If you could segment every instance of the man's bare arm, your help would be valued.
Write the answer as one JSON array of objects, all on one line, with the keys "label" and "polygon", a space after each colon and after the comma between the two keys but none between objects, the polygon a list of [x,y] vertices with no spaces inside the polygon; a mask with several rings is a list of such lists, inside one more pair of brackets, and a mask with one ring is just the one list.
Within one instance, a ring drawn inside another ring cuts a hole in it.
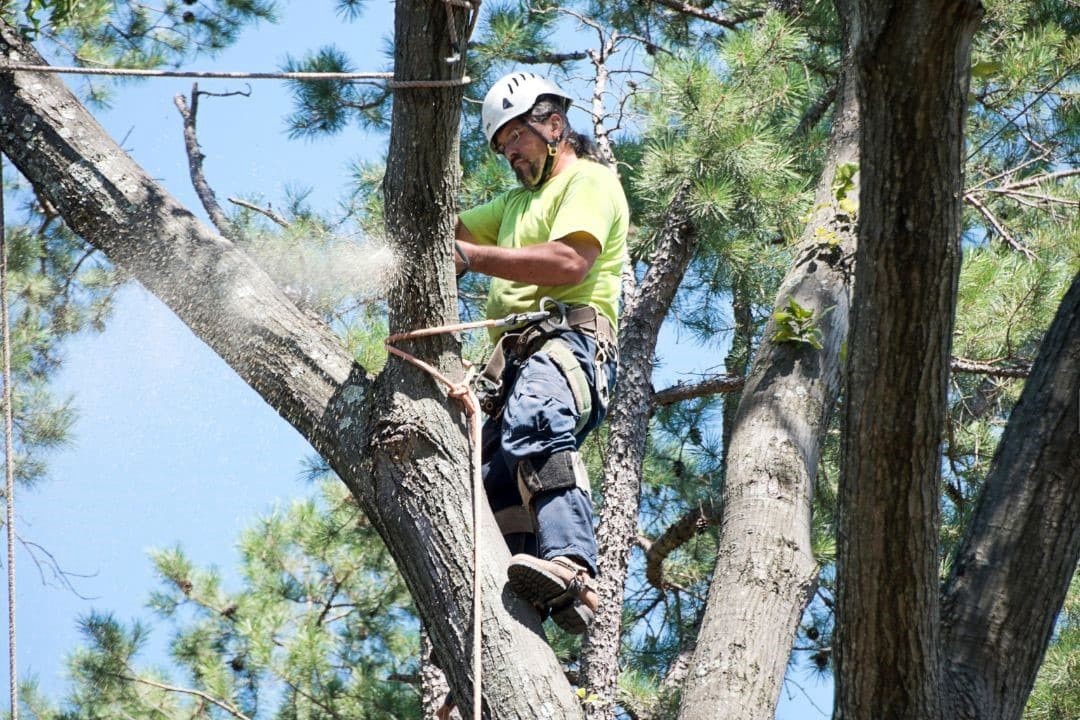
[{"label": "man's bare arm", "polygon": [[[599,243],[592,235],[584,232],[577,232],[552,241],[522,248],[504,248],[493,246],[476,245],[467,228],[459,220],[455,234],[462,251],[469,260],[469,270],[504,279],[538,285],[569,285],[582,282],[595,262],[601,251]],[[455,257],[456,268],[459,272],[464,265],[459,257]]]}]

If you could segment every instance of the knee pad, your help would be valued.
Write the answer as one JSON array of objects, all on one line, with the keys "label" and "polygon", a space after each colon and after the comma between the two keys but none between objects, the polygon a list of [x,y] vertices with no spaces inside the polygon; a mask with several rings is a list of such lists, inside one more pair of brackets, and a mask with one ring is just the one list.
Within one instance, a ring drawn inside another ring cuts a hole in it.
[{"label": "knee pad", "polygon": [[536,532],[535,524],[532,513],[526,505],[514,505],[494,512],[495,519],[503,536],[514,534],[531,534]]},{"label": "knee pad", "polygon": [[519,462],[516,469],[519,490],[525,506],[529,506],[534,495],[545,492],[578,487],[591,497],[591,489],[585,464],[578,451],[562,451],[540,458],[527,458]]}]

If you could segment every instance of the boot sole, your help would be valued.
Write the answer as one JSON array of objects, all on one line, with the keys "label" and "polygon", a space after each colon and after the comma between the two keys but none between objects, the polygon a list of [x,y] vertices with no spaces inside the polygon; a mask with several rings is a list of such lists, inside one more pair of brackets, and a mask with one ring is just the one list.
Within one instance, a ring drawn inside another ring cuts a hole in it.
[{"label": "boot sole", "polygon": [[508,568],[508,583],[512,591],[535,606],[551,609],[551,617],[558,626],[570,634],[579,635],[585,632],[594,619],[593,611],[579,601],[573,601],[566,605],[558,608],[548,608],[549,602],[566,591],[568,583],[558,576],[544,568],[531,563],[528,558],[522,559],[515,559]]}]

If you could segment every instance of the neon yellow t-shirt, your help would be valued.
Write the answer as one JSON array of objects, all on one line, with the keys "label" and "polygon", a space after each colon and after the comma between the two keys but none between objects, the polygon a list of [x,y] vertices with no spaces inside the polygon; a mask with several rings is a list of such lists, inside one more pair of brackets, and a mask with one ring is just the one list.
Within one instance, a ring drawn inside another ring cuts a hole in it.
[{"label": "neon yellow t-shirt", "polygon": [[599,242],[601,251],[585,279],[574,285],[541,286],[496,278],[491,279],[486,312],[489,319],[537,309],[541,298],[548,297],[569,305],[592,305],[617,328],[618,302],[629,221],[629,207],[615,173],[595,162],[579,159],[535,191],[520,187],[509,191],[484,204],[461,213],[459,218],[478,244],[512,248],[524,247],[559,239],[576,232],[586,232]]}]

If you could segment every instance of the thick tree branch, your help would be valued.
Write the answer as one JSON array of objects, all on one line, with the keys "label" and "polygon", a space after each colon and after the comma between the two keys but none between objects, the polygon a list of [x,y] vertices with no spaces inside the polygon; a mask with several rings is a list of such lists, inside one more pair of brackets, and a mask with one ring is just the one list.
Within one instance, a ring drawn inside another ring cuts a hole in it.
[{"label": "thick tree branch", "polygon": [[[778,330],[773,318],[766,327],[747,378],[733,424],[724,481],[717,560],[697,644],[683,691],[679,720],[753,720],[774,714],[799,620],[814,586],[817,570],[810,546],[811,498],[828,421],[841,386],[842,351],[848,332],[851,259],[856,244],[851,218],[841,211],[832,188],[838,166],[858,165],[859,112],[852,74],[843,74],[824,169],[817,186],[813,213],[802,234],[795,262],[782,281],[774,305],[779,306],[791,298],[820,318],[821,351],[773,340]],[[836,238],[836,244],[821,244],[820,234]],[[858,194],[857,176],[849,193]]]},{"label": "thick tree branch", "polygon": [[[377,482],[356,486],[364,508],[377,524],[412,594],[463,715],[471,715],[474,684],[471,611],[474,594],[471,532],[479,532],[479,590],[482,600],[483,717],[491,718],[573,718],[581,715],[580,705],[544,637],[535,611],[505,587],[509,553],[485,500],[479,498],[481,527],[475,529],[471,512],[470,463],[461,407],[425,373],[393,357],[374,387],[379,411],[370,433],[361,439],[362,453]],[[442,89],[396,89],[393,99],[387,169],[383,185],[387,237],[395,238],[401,271],[395,273],[388,299],[390,332],[442,325],[458,318],[452,244],[457,196],[460,119],[464,87]],[[445,61],[454,54],[446,25],[447,7],[439,0],[399,0],[395,4],[394,72],[397,78],[461,79],[465,63]],[[453,336],[445,335],[406,346],[450,377],[462,378],[460,344]],[[459,25],[464,11],[453,9]]]},{"label": "thick tree branch", "polygon": [[875,2],[858,0],[842,4],[862,118],[859,224],[842,431],[844,442],[838,509],[836,679],[837,720],[872,717],[882,720],[960,718],[943,691],[939,595],[941,446],[948,406],[948,375],[960,265],[960,245],[964,152],[964,132],[972,40],[983,10],[978,0],[934,0]]},{"label": "thick tree branch", "polygon": [[[207,228],[159,186],[112,141],[57,77],[17,72],[0,75],[0,143],[8,157],[61,214],[72,229],[154,293],[321,452],[340,457],[333,407],[359,420],[366,416],[369,380],[325,324],[301,312],[240,249]],[[10,25],[1,24],[0,47],[8,58],[37,63],[44,62]]]}]

